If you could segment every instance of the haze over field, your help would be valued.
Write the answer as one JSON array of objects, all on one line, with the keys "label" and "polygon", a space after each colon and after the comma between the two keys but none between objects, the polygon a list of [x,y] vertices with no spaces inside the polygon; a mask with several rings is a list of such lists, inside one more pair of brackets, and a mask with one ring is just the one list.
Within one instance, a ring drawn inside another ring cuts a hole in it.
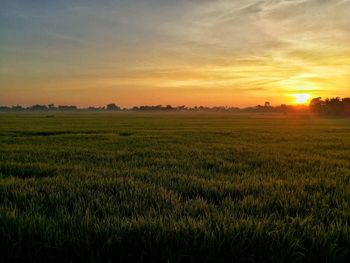
[{"label": "haze over field", "polygon": [[294,103],[304,96],[315,97],[348,96],[350,87],[350,0],[270,0],[266,1],[252,0],[204,0],[200,0],[94,1],[48,1],[2,0],[0,8],[0,105],[45,103],[87,105],[104,105],[110,102],[116,102],[124,107],[148,104],[245,106],[258,104],[267,100],[273,104]]}]

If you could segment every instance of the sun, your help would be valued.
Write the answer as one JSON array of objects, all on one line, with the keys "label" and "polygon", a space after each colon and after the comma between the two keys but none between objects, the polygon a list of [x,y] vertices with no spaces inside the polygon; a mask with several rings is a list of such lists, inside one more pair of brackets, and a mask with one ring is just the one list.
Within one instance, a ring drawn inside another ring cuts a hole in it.
[{"label": "sun", "polygon": [[294,96],[295,98],[295,102],[298,104],[306,104],[310,98],[311,96],[309,94],[305,94],[305,93],[303,94],[295,94]]}]

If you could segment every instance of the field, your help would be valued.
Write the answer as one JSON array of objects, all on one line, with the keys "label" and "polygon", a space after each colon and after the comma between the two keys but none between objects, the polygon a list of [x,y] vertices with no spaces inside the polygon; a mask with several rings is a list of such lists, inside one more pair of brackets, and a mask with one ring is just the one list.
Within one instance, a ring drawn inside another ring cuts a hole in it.
[{"label": "field", "polygon": [[243,262],[345,262],[350,259],[350,119],[313,118],[309,116],[187,113],[94,113],[6,114],[0,116],[0,262]]}]

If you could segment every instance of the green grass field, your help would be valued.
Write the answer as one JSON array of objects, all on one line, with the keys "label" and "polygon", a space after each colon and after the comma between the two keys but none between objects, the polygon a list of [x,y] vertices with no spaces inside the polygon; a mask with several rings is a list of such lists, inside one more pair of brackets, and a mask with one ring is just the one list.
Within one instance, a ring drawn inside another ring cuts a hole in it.
[{"label": "green grass field", "polygon": [[213,114],[174,113],[170,114],[123,113],[69,114],[58,113],[53,115],[24,113],[20,114],[0,114],[0,262],[241,262],[345,262],[350,259],[350,119],[324,119],[305,116]]}]

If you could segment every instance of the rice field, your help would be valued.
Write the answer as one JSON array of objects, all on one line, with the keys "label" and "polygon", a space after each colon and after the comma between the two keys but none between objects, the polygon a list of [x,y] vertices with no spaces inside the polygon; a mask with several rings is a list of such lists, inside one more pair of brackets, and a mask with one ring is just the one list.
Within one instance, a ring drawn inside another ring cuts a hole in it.
[{"label": "rice field", "polygon": [[0,115],[0,262],[348,262],[350,258],[350,119],[315,118],[307,115],[200,113],[126,113],[5,113]]}]

